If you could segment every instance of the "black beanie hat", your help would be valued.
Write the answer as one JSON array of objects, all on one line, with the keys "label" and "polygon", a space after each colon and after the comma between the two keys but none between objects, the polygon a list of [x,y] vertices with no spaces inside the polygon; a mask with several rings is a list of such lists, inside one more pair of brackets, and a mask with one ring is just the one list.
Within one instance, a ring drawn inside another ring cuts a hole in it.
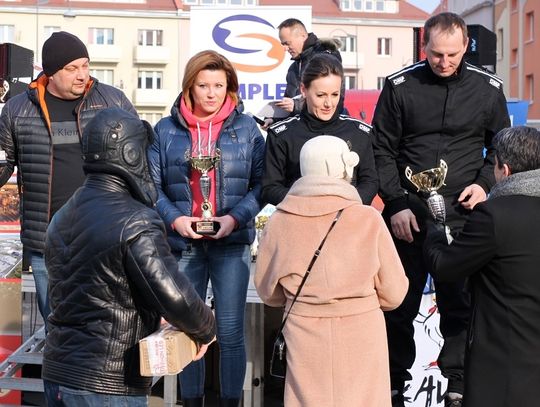
[{"label": "black beanie hat", "polygon": [[43,71],[46,76],[51,76],[66,65],[75,60],[83,57],[90,58],[86,47],[80,39],[74,35],[64,31],[59,32],[55,32],[44,42],[42,50],[42,59]]}]

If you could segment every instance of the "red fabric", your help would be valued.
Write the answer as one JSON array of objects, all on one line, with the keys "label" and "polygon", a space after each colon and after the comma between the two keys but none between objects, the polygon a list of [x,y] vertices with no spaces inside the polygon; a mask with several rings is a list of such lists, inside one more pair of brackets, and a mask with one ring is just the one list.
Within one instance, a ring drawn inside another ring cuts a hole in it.
[{"label": "red fabric", "polygon": [[[199,138],[201,136],[201,146],[208,146],[208,135],[213,145],[217,143],[219,133],[225,120],[229,117],[235,107],[234,103],[228,95],[219,111],[214,117],[206,121],[200,121],[186,106],[183,98],[181,99],[180,112],[188,125],[192,138],[192,152],[198,152]],[[202,216],[201,206],[203,202],[203,197],[200,189],[199,182],[201,175],[199,171],[194,170],[191,172],[190,185],[192,193],[192,216],[198,217]],[[216,185],[215,170],[213,169],[208,172],[211,182],[211,187],[209,201],[212,205],[212,211],[215,216],[216,204]]]}]

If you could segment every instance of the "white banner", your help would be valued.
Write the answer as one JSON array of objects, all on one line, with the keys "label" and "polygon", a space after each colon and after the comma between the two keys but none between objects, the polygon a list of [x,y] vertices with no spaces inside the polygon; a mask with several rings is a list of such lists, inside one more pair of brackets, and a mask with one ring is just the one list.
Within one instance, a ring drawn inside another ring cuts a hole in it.
[{"label": "white banner", "polygon": [[405,384],[405,397],[406,405],[410,407],[443,407],[444,403],[444,395],[447,385],[447,381],[442,375],[437,365],[437,359],[441,348],[444,342],[439,328],[440,317],[431,285],[431,280],[429,280],[424,294],[421,301],[419,312],[414,322],[416,351],[416,360],[410,372],[413,379]]},{"label": "white banner", "polygon": [[240,84],[240,95],[245,105],[245,112],[256,113],[271,100],[278,100],[282,98],[286,87],[286,74],[289,67],[292,62],[289,55],[280,44],[277,27],[284,20],[291,17],[301,20],[305,25],[308,31],[311,31],[311,6],[296,6],[284,7],[262,6],[250,8],[242,7],[211,7],[193,6],[191,10],[191,42],[190,55],[206,49],[212,49],[222,54],[230,60],[236,68]]}]

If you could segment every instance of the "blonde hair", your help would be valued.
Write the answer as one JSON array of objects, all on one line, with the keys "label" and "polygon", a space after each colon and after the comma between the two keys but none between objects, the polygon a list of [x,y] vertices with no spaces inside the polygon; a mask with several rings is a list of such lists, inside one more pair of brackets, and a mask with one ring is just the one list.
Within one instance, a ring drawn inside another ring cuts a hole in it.
[{"label": "blonde hair", "polygon": [[183,96],[186,106],[193,111],[193,100],[191,96],[191,90],[195,83],[196,78],[200,71],[207,70],[215,71],[222,70],[225,72],[227,81],[227,94],[233,101],[236,106],[238,103],[238,97],[237,93],[239,88],[238,79],[235,69],[229,60],[222,55],[212,50],[206,50],[200,52],[195,55],[187,62],[182,83],[182,88]]}]

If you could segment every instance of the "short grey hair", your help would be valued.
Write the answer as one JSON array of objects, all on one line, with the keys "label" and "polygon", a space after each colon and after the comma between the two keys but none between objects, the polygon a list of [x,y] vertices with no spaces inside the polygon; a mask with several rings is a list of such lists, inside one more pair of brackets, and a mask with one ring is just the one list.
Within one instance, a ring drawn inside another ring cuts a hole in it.
[{"label": "short grey hair", "polygon": [[499,168],[506,164],[508,165],[512,173],[516,173],[540,169],[540,132],[534,128],[526,126],[517,126],[503,129],[497,133],[493,140],[493,144]]}]

